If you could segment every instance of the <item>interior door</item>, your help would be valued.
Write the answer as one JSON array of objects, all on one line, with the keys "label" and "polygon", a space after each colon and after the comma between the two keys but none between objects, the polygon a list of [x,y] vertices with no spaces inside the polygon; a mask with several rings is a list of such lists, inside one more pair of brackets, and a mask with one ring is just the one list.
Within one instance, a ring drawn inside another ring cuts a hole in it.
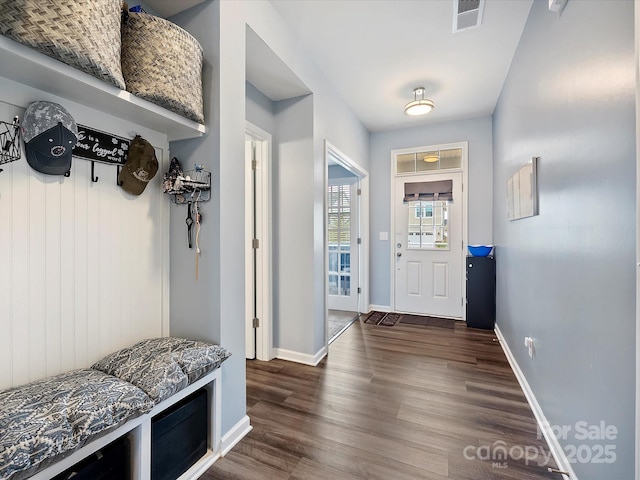
[{"label": "interior door", "polygon": [[[452,318],[463,318],[462,271],[462,227],[463,223],[462,196],[462,172],[450,172],[438,174],[400,176],[395,179],[394,197],[395,219],[394,251],[395,259],[395,311]],[[420,199],[405,201],[405,183],[435,182],[452,180],[452,200]]]},{"label": "interior door", "polygon": [[250,193],[246,199],[245,212],[246,249],[248,253],[245,265],[245,278],[247,279],[245,291],[245,328],[246,332],[245,337],[245,353],[247,359],[256,359],[256,344],[257,338],[256,325],[253,318],[257,318],[256,303],[256,289],[257,285],[256,266],[256,250],[254,246],[253,240],[256,236],[256,173],[253,167],[255,161],[256,149],[256,143],[248,134],[245,138],[245,160],[246,166],[245,187],[245,191]]},{"label": "interior door", "polygon": [[328,239],[328,305],[330,310],[358,311],[358,272],[359,246],[358,242],[359,228],[358,216],[357,177],[330,182],[327,193],[328,217],[327,235]]}]

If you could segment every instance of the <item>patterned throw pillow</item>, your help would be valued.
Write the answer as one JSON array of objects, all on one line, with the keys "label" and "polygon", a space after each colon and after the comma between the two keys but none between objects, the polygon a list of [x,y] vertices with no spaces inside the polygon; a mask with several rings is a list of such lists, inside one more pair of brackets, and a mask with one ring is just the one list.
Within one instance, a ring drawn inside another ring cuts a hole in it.
[{"label": "patterned throw pillow", "polygon": [[216,368],[231,354],[219,345],[173,337],[163,337],[144,340],[132,346],[110,354],[94,364],[92,368],[108,373],[137,386],[143,390],[157,403],[163,401]]},{"label": "patterned throw pillow", "polygon": [[128,420],[150,411],[154,404],[148,396],[138,388],[114,377],[95,370],[80,369],[0,392],[0,478],[8,479],[17,473],[47,465],[52,458],[62,454],[66,454],[81,447],[93,436],[119,426]]}]

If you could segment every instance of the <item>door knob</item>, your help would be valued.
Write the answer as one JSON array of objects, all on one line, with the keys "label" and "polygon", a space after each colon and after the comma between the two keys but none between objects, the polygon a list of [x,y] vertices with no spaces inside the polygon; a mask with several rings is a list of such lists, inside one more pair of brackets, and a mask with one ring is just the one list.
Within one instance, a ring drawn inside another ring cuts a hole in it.
[{"label": "door knob", "polygon": [[402,253],[401,252],[397,252],[396,256],[399,257],[403,256],[402,255]]}]

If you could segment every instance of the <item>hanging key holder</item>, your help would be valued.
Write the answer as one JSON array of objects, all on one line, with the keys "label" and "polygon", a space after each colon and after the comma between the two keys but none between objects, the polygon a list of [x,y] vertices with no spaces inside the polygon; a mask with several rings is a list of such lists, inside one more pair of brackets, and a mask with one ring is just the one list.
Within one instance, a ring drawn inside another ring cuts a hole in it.
[{"label": "hanging key holder", "polygon": [[164,192],[169,194],[172,202],[177,205],[193,202],[196,198],[201,202],[209,201],[211,197],[211,172],[204,170],[202,165],[196,164],[193,170],[181,172],[173,181],[171,188]]},{"label": "hanging key holder", "polygon": [[193,249],[194,239],[194,228],[195,230],[196,258],[196,281],[198,276],[198,258],[201,252],[199,247],[200,227],[202,216],[200,212],[200,203],[209,201],[211,197],[211,172],[204,169],[202,165],[196,163],[193,170],[182,171],[178,160],[175,157],[172,161],[172,168],[165,174],[163,187],[164,193],[169,195],[172,202],[177,205],[187,205],[187,215],[185,221],[187,229],[187,241],[189,249]]}]

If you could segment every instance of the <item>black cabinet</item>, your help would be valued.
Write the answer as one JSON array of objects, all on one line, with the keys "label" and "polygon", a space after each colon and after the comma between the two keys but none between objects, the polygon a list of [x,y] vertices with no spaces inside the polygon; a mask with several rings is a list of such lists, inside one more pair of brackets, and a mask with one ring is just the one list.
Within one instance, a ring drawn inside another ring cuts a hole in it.
[{"label": "black cabinet", "polygon": [[53,480],[127,480],[132,478],[130,470],[130,443],[128,437],[125,435],[91,455],[81,461],[72,467],[53,478]]},{"label": "black cabinet", "polygon": [[207,393],[206,389],[200,389],[191,395],[155,417],[152,421],[151,432],[152,436],[151,457],[151,480],[171,480],[177,478],[185,472],[207,452]]},{"label": "black cabinet", "polygon": [[493,330],[494,328],[496,305],[495,306],[496,274],[495,259],[492,257],[478,257],[468,256],[466,259],[466,292],[467,296],[466,315],[467,327],[487,329]]}]

